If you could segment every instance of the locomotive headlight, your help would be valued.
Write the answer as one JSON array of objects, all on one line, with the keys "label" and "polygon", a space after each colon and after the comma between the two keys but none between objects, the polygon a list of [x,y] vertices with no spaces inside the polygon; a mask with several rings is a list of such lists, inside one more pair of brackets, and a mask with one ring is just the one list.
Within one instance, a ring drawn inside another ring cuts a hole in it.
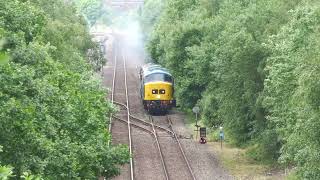
[{"label": "locomotive headlight", "polygon": [[160,94],[165,94],[165,90],[164,89],[160,89]]},{"label": "locomotive headlight", "polygon": [[153,89],[152,92],[152,94],[158,94],[158,90],[157,89]]}]

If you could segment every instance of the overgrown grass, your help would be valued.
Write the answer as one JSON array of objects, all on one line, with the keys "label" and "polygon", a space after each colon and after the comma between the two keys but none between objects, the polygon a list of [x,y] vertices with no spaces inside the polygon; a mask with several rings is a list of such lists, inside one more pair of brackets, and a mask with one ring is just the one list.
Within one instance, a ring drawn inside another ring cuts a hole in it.
[{"label": "overgrown grass", "polygon": [[291,172],[286,178],[286,180],[299,180],[299,179],[296,174],[296,172]]},{"label": "overgrown grass", "polygon": [[264,164],[256,161],[251,160],[246,154],[247,149],[242,149],[234,147],[224,142],[222,150],[219,142],[211,142],[213,149],[221,163],[223,167],[227,169],[236,179],[264,179],[269,180],[285,179],[284,171],[273,167],[274,166]]}]

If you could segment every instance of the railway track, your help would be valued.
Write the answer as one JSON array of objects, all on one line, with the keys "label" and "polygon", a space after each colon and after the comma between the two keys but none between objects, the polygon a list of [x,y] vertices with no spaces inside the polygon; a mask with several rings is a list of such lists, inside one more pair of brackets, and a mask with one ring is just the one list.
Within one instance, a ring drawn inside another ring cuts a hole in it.
[{"label": "railway track", "polygon": [[[191,167],[188,159],[183,149],[178,137],[174,131],[173,128],[172,122],[169,116],[167,115],[164,117],[168,124],[169,131],[173,133],[172,134],[174,139],[175,144],[176,144],[180,152],[184,162],[187,168],[188,174],[189,172],[189,177],[190,177],[194,180],[196,180],[195,175]],[[158,138],[159,136],[155,129],[156,128],[153,128],[155,137],[157,142],[158,148],[161,154],[162,154],[163,168],[165,171],[166,176],[167,180],[170,179],[174,179],[176,178],[171,178],[169,174],[169,169],[170,169],[167,164],[169,164],[168,163],[163,156],[163,151],[162,147]],[[153,127],[157,125],[154,125],[154,120],[153,116],[149,115],[149,120]],[[173,172],[170,174],[174,174]]]},{"label": "railway track", "polygon": [[[172,123],[169,116],[165,116],[168,126],[164,127],[164,126],[155,124],[152,116],[149,116],[149,121],[136,117],[130,113],[130,109],[128,89],[126,58],[120,48],[115,48],[120,50],[115,55],[111,94],[111,103],[120,107],[117,115],[113,114],[110,119],[109,131],[115,134],[119,133],[117,138],[122,139],[119,143],[128,142],[129,150],[130,154],[133,155],[132,130],[138,129],[148,134],[152,137],[153,141],[150,145],[155,146],[152,155],[159,158],[161,165],[158,166],[159,170],[163,167],[161,172],[166,180],[173,179],[177,179],[177,175],[174,174],[179,170],[184,171],[182,178],[186,177],[186,179],[195,179],[195,177],[188,160],[177,136],[172,127]],[[140,171],[135,170],[134,165],[135,165],[133,157],[130,157],[130,163],[129,172],[124,173],[119,179],[128,179],[132,180],[136,178],[134,173]],[[175,154],[170,153],[165,147],[169,147],[173,145]],[[119,129],[119,123],[115,124],[116,120],[117,121],[128,126],[125,131],[123,124],[121,129]],[[184,167],[176,170],[172,169],[172,168],[178,160],[179,165],[176,167]],[[123,132],[127,131],[127,137],[124,141]],[[118,127],[114,130],[113,124]],[[171,144],[168,146],[164,145],[166,144]],[[138,148],[136,144],[134,148]],[[179,154],[181,155],[174,155]]]},{"label": "railway track", "polygon": [[[122,52],[117,51],[118,47],[117,47],[115,51],[114,65],[113,72],[112,86],[111,93],[111,103],[115,105],[115,100],[122,101],[123,106],[124,105],[125,109],[121,110],[119,114],[126,119],[128,135],[129,152],[131,155],[132,153],[132,143],[131,126],[130,117],[129,100],[128,95],[127,78],[127,74],[126,61],[125,57]],[[134,180],[134,176],[133,159],[134,158],[130,157],[130,180]],[[113,124],[112,120],[116,117],[112,115],[110,118],[109,128],[109,132],[112,133],[113,131]],[[118,53],[122,54],[122,56],[120,56],[122,60],[122,67],[118,67],[121,66],[121,62],[118,62],[118,57],[119,59]],[[119,82],[123,82],[124,80],[124,87],[121,86],[121,83],[117,84]],[[122,80],[118,80],[118,78],[123,78]],[[118,75],[116,74],[119,73]]]},{"label": "railway track", "polygon": [[[153,123],[146,121],[131,114],[129,114],[129,115],[131,119],[132,120],[137,122],[138,123],[142,123],[142,124],[150,127],[154,126],[156,129],[160,129],[160,130],[164,131],[173,136],[174,135],[173,131],[170,130],[165,128],[158,125],[154,125]],[[115,101],[114,104],[118,105],[124,108],[128,108],[127,107],[125,104],[118,102]],[[117,119],[119,119],[118,117]]]},{"label": "railway track", "polygon": [[[113,75],[111,95],[111,100],[112,104],[120,106],[120,109],[117,116],[113,114],[110,119],[109,130],[113,133],[113,126],[111,125],[115,123],[114,121],[112,124],[112,120],[116,120],[127,125],[129,150],[130,154],[133,154],[133,149],[132,138],[131,127],[136,128],[145,132],[151,135],[155,139],[157,138],[152,128],[155,128],[162,132],[165,132],[169,136],[173,137],[173,132],[167,129],[163,128],[159,126],[153,126],[153,124],[130,114],[130,110],[128,90],[127,73],[126,60],[123,52],[120,56],[122,60],[123,67],[119,67],[121,63],[116,61],[119,60],[115,54],[115,59],[113,71]],[[132,180],[135,178],[134,171],[134,164],[132,156],[130,159],[130,180]],[[118,87],[123,83],[124,92],[122,88]],[[129,176],[125,174],[123,178]],[[123,73],[121,74],[120,70],[123,70]],[[122,130],[114,130],[117,131],[124,131]],[[124,74],[123,79],[121,76]],[[160,157],[162,155],[159,153]],[[123,177],[119,177],[120,179]],[[119,58],[119,53],[118,56]],[[120,94],[125,94],[123,95]]]},{"label": "railway track", "polygon": [[[128,90],[127,79],[127,75],[126,60],[124,55],[122,52],[122,56],[124,64],[125,83],[125,92],[126,98],[127,114],[128,129],[129,143],[129,153],[132,154],[132,142],[131,131],[130,114],[129,103]],[[130,179],[133,180],[134,180],[134,176],[133,163],[133,159],[131,155],[130,160]]]},{"label": "railway track", "polygon": [[[161,149],[156,129],[153,123],[150,123],[150,124],[152,127],[152,131],[147,128],[142,126],[135,123],[131,123],[132,126],[148,133],[154,138],[157,145],[157,147],[160,157],[163,170],[163,171],[165,175],[166,180],[169,180],[168,171],[164,161],[162,149]],[[127,121],[117,117],[113,117],[116,119],[124,123],[127,123]],[[147,127],[149,127],[148,125]]]},{"label": "railway track", "polygon": [[186,163],[189,171],[191,175],[194,180],[196,179],[192,169],[185,153],[177,136],[173,129],[172,121],[171,120],[169,116],[167,115],[166,114],[166,118],[169,124],[169,126],[172,131],[174,135],[174,137],[179,147],[180,151],[181,152]]},{"label": "railway track", "polygon": [[153,131],[154,135],[157,145],[158,150],[160,154],[161,161],[163,169],[166,179],[167,180],[169,180],[168,170],[166,165],[165,162],[163,152],[161,148],[160,143],[158,137],[157,130],[156,132],[155,127],[153,121],[152,116],[149,116]]},{"label": "railway track", "polygon": [[[186,156],[178,137],[174,131],[173,132],[172,124],[171,120],[169,116],[165,116],[168,123],[171,130],[166,130],[162,127],[154,124],[154,120],[153,120],[152,116],[149,116],[150,123],[140,119],[138,120],[140,121],[136,122],[130,122],[130,125],[135,128],[139,129],[151,135],[154,139],[159,153],[162,166],[163,170],[166,180],[174,179],[169,177],[169,170],[170,168],[167,167],[167,163],[164,157],[165,152],[163,150],[160,144],[159,137],[159,132],[158,134],[157,130],[162,132],[160,133],[166,133],[171,136],[168,136],[160,135],[162,137],[167,137],[174,138],[174,140],[179,148],[179,150],[187,167],[190,177],[194,180],[196,179],[194,174],[191,168],[189,161]],[[120,118],[120,117],[113,116],[114,119],[126,124],[128,124],[128,121]],[[143,122],[143,124],[140,124],[137,122]],[[150,125],[152,126],[150,128],[149,124]],[[152,130],[149,129],[152,128]]]},{"label": "railway track", "polygon": [[[111,103],[114,104],[114,94],[116,74],[117,60],[117,53],[116,48],[114,48],[115,50],[114,60],[113,71],[112,85],[111,92]],[[109,125],[108,129],[111,134],[112,132],[112,113],[109,119]],[[107,143],[110,144],[110,141]]]}]

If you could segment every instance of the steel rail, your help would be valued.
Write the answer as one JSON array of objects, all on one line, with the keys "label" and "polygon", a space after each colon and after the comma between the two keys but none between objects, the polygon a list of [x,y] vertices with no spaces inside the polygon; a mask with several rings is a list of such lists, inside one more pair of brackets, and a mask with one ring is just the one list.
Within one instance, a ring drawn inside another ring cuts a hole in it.
[{"label": "steel rail", "polygon": [[166,118],[169,123],[171,130],[173,131],[174,137],[178,144],[180,151],[181,152],[186,163],[189,171],[193,179],[196,180],[195,176],[188,160],[185,153],[179,140],[176,134],[173,129],[172,122],[169,116],[167,115],[166,114]]},{"label": "steel rail", "polygon": [[157,145],[160,155],[162,165],[164,173],[165,173],[166,180],[169,180],[168,172],[164,159],[162,150],[158,139],[158,135],[155,129],[152,116],[149,116],[150,122],[151,122],[154,135]]},{"label": "steel rail", "polygon": [[[131,118],[144,124],[149,126],[153,126],[152,125],[151,123],[146,121],[131,114],[130,115]],[[156,128],[161,130],[165,131],[173,136],[173,132],[170,130],[157,125],[154,125]],[[114,101],[114,104],[121,106],[122,106],[127,109],[128,108],[125,104],[118,102]]]},{"label": "steel rail", "polygon": [[[144,131],[152,135],[153,137],[154,135],[154,133],[148,129],[141,126],[137,124],[131,122],[131,125]],[[127,124],[128,122],[127,121],[120,118],[121,117],[113,116],[113,118],[119,120],[119,121]]]},{"label": "steel rail", "polygon": [[[128,93],[127,78],[127,74],[126,63],[126,59],[123,52],[122,51],[122,56],[124,64],[124,68],[125,80],[125,89],[126,101],[127,113],[128,129],[129,146],[129,151],[130,155],[134,154],[132,153],[132,145],[131,128],[130,116],[129,101]],[[134,175],[133,164],[133,160],[132,156],[130,156],[130,179],[133,180],[134,180]]]},{"label": "steel rail", "polygon": [[150,126],[154,126],[156,128],[166,132],[173,136],[173,132],[167,129],[157,125],[154,125],[154,123],[151,123],[136,117],[132,115],[130,115],[131,119],[132,117],[133,119],[138,121],[146,125]]},{"label": "steel rail", "polygon": [[[158,150],[159,150],[159,154],[160,154],[161,161],[163,168],[165,174],[166,180],[169,180],[167,168],[165,164],[164,157],[163,159],[163,154],[158,138],[158,136],[154,127],[153,125],[153,131],[151,131],[148,129],[136,124],[131,122],[131,126],[135,127],[144,131],[148,133],[154,137],[156,141]],[[119,117],[113,116],[113,118],[123,123],[128,123],[128,121],[124,120]],[[152,118],[153,117],[149,116],[151,118],[151,122],[152,122],[153,122]],[[150,123],[152,124],[154,123],[152,123]]]},{"label": "steel rail", "polygon": [[[116,74],[117,58],[117,52],[115,47],[114,63],[113,76],[112,84],[111,95],[111,103],[114,104],[114,94],[115,84]],[[111,132],[112,128],[112,114],[110,115],[109,124],[109,133],[113,133]],[[110,146],[110,141],[108,143]]]},{"label": "steel rail", "polygon": [[128,108],[125,104],[115,101],[114,100],[114,104],[125,107],[127,109]]}]

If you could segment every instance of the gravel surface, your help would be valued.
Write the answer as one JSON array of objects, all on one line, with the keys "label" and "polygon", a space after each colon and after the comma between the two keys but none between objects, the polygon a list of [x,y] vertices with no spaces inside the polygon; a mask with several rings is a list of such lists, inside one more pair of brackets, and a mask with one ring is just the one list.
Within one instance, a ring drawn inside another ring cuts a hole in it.
[{"label": "gravel surface", "polygon": [[165,178],[162,166],[160,159],[160,156],[158,152],[158,149],[156,148],[154,138],[149,134],[145,132],[140,131],[142,130],[133,129],[132,134],[133,138],[133,142],[134,164],[135,179],[139,180],[142,179],[149,180],[153,179],[156,180],[161,180],[165,179]]}]

